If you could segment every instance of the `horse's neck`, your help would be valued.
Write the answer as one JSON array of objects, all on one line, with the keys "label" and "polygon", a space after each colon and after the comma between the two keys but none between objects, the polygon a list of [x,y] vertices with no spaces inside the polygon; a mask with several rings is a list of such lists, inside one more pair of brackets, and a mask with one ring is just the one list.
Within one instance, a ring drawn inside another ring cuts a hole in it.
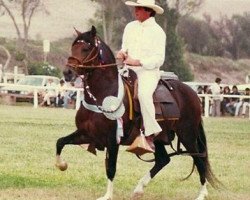
[{"label": "horse's neck", "polygon": [[[118,71],[116,67],[114,66],[98,69],[93,70],[93,71],[89,76],[87,82],[90,90],[92,94],[97,100],[98,104],[102,103],[103,99],[108,96],[116,96],[118,92]],[[96,64],[103,64],[101,65],[110,64],[114,64],[116,61],[114,56],[110,48],[102,41],[101,40],[100,53],[100,59],[102,60],[98,60]],[[90,103],[95,103],[92,101],[94,100],[89,97],[90,95],[85,90],[85,100]]]},{"label": "horse's neck", "polygon": [[[117,96],[118,90],[118,71],[116,67],[109,67],[111,68],[98,69],[94,70],[92,74],[90,74],[85,84],[89,85],[89,90],[93,96],[97,99],[97,104],[101,104],[104,98],[108,96]],[[86,102],[91,103],[91,104],[95,103],[88,93],[86,89],[84,94]]]}]

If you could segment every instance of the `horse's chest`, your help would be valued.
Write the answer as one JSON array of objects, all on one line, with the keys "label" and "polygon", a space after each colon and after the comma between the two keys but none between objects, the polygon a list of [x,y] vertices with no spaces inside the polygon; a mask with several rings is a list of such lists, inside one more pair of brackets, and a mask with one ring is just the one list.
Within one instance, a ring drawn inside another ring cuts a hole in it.
[{"label": "horse's chest", "polygon": [[82,124],[82,128],[92,135],[104,135],[114,128],[116,124],[115,125],[115,121],[108,120],[107,118],[100,116],[96,116],[94,117],[84,121]]}]

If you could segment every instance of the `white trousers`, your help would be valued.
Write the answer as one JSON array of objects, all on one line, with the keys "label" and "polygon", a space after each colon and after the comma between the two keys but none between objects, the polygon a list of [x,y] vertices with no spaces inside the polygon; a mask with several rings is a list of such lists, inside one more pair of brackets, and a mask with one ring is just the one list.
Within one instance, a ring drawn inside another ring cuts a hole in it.
[{"label": "white trousers", "polygon": [[145,132],[145,136],[147,136],[161,132],[162,130],[155,118],[155,109],[153,101],[153,94],[156,88],[159,81],[160,77],[159,71],[151,70],[139,70],[141,71],[136,71],[136,73],[138,77],[138,97],[140,104],[140,105],[143,121]]},{"label": "white trousers", "polygon": [[249,107],[249,104],[250,103],[241,101],[236,104],[235,116],[238,116],[239,114],[240,107],[242,106],[242,114],[244,114],[245,116],[246,112],[246,108]]},{"label": "white trousers", "polygon": [[56,96],[55,92],[49,91],[50,92],[46,93],[43,100],[45,101],[43,102],[47,102],[47,105],[50,105],[51,104],[50,99],[50,98],[55,97],[56,97]]},{"label": "white trousers", "polygon": [[[246,108],[248,107],[250,109],[250,103],[246,102],[243,103],[242,114],[244,114],[245,116],[246,112]],[[250,114],[250,110],[249,111],[249,116]]]}]

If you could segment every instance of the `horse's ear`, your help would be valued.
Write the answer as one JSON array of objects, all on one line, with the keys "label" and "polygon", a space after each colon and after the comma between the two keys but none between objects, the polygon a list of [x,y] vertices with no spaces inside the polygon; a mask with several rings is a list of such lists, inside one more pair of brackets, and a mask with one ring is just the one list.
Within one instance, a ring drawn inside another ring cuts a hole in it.
[{"label": "horse's ear", "polygon": [[76,32],[78,36],[82,34],[80,31],[78,31],[74,26],[74,29]]},{"label": "horse's ear", "polygon": [[92,36],[96,36],[96,30],[95,26],[92,26],[91,31]]}]

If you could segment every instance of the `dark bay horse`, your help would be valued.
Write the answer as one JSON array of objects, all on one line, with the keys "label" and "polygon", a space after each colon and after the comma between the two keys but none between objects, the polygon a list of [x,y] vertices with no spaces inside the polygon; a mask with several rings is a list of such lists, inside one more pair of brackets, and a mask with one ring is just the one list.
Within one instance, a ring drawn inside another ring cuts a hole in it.
[{"label": "dark bay horse", "polygon": [[[58,139],[56,146],[56,166],[63,170],[67,169],[67,163],[61,159],[60,155],[65,145],[74,145],[89,144],[90,152],[95,152],[96,149],[103,150],[106,148],[106,173],[108,180],[107,193],[98,200],[105,200],[112,199],[113,191],[113,180],[115,176],[118,151],[120,145],[127,145],[132,144],[126,141],[129,136],[130,131],[134,124],[129,117],[129,107],[128,94],[124,94],[123,103],[125,107],[125,113],[122,115],[124,135],[118,143],[116,133],[118,125],[117,121],[108,119],[104,114],[101,105],[106,96],[118,96],[118,91],[119,73],[116,64],[116,60],[110,48],[97,36],[95,26],[90,31],[83,33],[77,31],[78,35],[72,45],[72,56],[68,58],[68,63],[64,73],[66,80],[72,80],[76,74],[80,75],[84,75],[83,81],[84,85],[84,102],[91,106],[81,105],[77,112],[75,120],[77,129],[71,134],[65,137]],[[201,188],[197,200],[203,200],[208,193],[206,186],[207,181],[214,186],[217,181],[212,172],[209,164],[206,139],[202,123],[200,102],[196,93],[188,86],[177,80],[170,80],[169,82],[173,88],[171,92],[177,103],[181,114],[179,119],[176,123],[171,125],[166,121],[160,122],[161,127],[165,126],[169,130],[175,132],[179,142],[182,144],[193,159],[194,165],[197,169],[200,177]],[[133,197],[143,194],[143,189],[158,172],[170,162],[170,157],[165,148],[165,143],[159,139],[154,141],[155,146],[154,161],[155,163],[151,170],[143,176],[134,190]],[[167,134],[163,132],[159,134]]]}]

